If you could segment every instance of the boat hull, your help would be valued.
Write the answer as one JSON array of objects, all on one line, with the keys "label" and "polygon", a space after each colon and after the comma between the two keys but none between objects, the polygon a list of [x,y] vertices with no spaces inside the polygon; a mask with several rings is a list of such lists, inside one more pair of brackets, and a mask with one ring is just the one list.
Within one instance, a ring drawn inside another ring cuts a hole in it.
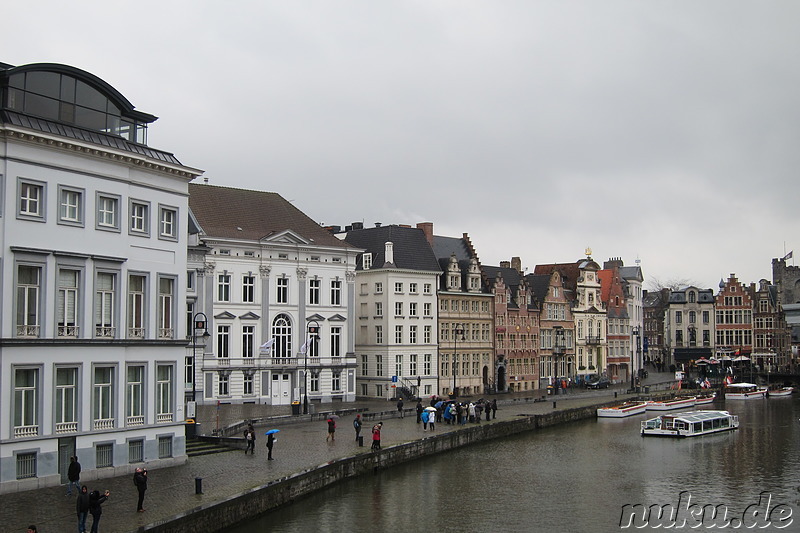
[{"label": "boat hull", "polygon": [[776,390],[772,390],[767,393],[770,398],[777,397],[791,397],[795,389],[791,387],[787,387],[782,389]]},{"label": "boat hull", "polygon": [[622,405],[606,408],[597,408],[597,416],[603,418],[623,418],[643,413],[646,411],[647,401],[634,404],[620,404]]},{"label": "boat hull", "polygon": [[692,397],[693,398],[687,398],[664,401],[656,401],[648,403],[645,410],[652,411],[666,411],[690,407],[696,405],[696,398]]}]

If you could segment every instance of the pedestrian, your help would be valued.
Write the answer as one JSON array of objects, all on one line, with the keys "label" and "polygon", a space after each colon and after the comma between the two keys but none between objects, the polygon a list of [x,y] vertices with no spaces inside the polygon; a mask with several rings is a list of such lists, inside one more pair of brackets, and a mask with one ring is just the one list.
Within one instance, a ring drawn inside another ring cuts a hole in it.
[{"label": "pedestrian", "polygon": [[404,402],[402,397],[400,397],[396,405],[397,405],[397,409],[399,413],[399,418],[404,418],[404,412],[403,405],[404,407]]},{"label": "pedestrian", "polygon": [[430,411],[429,414],[428,424],[431,431],[434,431],[436,419],[437,411]]},{"label": "pedestrian", "polygon": [[110,497],[110,491],[106,490],[102,496],[100,492],[95,490],[90,493],[89,500],[89,512],[92,516],[93,519],[91,529],[91,533],[99,533],[99,524],[102,512],[102,508],[101,505]]},{"label": "pedestrian", "polygon": [[418,399],[416,406],[416,423],[421,423],[421,415],[423,411],[423,407],[421,401],[421,399]]},{"label": "pedestrian", "polygon": [[335,432],[336,426],[335,421],[332,417],[327,420],[328,426],[328,431],[326,439],[326,443],[329,439],[331,441],[335,441]]},{"label": "pedestrian", "polygon": [[483,402],[481,399],[475,406],[475,423],[480,423],[482,416],[483,406]]},{"label": "pedestrian", "polygon": [[266,445],[268,450],[268,460],[273,460],[272,453],[274,444],[276,440],[276,439],[273,433],[270,433],[267,437],[267,441]]},{"label": "pedestrian", "polygon": [[137,512],[144,512],[143,503],[145,495],[145,491],[147,490],[147,470],[140,467],[135,470],[133,478],[134,485],[136,486],[138,494]]},{"label": "pedestrian", "polygon": [[381,450],[381,431],[383,423],[380,422],[372,427],[372,439],[373,437],[372,446],[372,450]]},{"label": "pedestrian", "polygon": [[491,402],[487,400],[485,403],[484,407],[486,419],[486,421],[489,421],[491,416]]},{"label": "pedestrian", "polygon": [[76,508],[78,520],[78,533],[86,533],[86,522],[90,504],[90,497],[87,486],[85,485],[81,487],[81,488],[76,501]]},{"label": "pedestrian", "polygon": [[360,433],[362,426],[361,415],[357,414],[353,421],[353,424],[355,432],[355,440],[359,442]]},{"label": "pedestrian", "polygon": [[492,419],[496,419],[497,404],[497,400],[495,399],[493,399],[491,409],[492,407]]},{"label": "pedestrian", "polygon": [[251,455],[254,454],[255,448],[255,432],[253,426],[249,425],[245,432],[245,437],[247,448],[246,446],[245,455],[249,450],[251,453]]},{"label": "pedestrian", "polygon": [[80,489],[80,480],[81,466],[76,456],[72,456],[74,457],[70,457],[70,463],[68,469],[68,477],[67,496],[72,496],[72,488],[73,484],[78,492]]},{"label": "pedestrian", "polygon": [[426,410],[424,410],[421,415],[421,418],[423,426],[423,432],[427,431],[427,426],[430,419],[430,415],[431,415],[430,411]]}]

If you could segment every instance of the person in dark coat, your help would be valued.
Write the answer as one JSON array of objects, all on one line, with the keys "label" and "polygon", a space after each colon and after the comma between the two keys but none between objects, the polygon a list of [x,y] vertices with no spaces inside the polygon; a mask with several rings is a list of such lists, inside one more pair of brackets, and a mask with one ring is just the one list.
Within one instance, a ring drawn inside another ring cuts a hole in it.
[{"label": "person in dark coat", "polygon": [[399,415],[400,418],[404,418],[404,402],[401,396],[397,402],[397,408]]},{"label": "person in dark coat", "polygon": [[423,407],[421,401],[421,399],[418,399],[418,401],[416,405],[416,423],[421,423],[421,415],[423,411]]},{"label": "person in dark coat", "polygon": [[273,460],[272,453],[273,448],[275,440],[275,437],[273,433],[270,433],[267,437],[267,441],[266,445],[268,450],[268,460]]},{"label": "person in dark coat", "polygon": [[72,496],[72,490],[73,484],[78,492],[80,490],[80,480],[81,466],[78,461],[76,456],[70,457],[70,462],[67,475],[68,477],[67,496]]},{"label": "person in dark coat", "polygon": [[92,522],[91,533],[99,533],[99,524],[102,513],[102,509],[101,505],[110,497],[110,493],[107,489],[102,496],[100,492],[95,490],[90,493],[89,500],[89,512],[92,516],[93,520]]},{"label": "person in dark coat", "polygon": [[86,533],[86,522],[90,504],[90,497],[87,486],[82,486],[77,498],[76,504],[76,508],[78,520],[78,533]]},{"label": "person in dark coat", "polygon": [[496,419],[497,404],[497,400],[493,398],[491,406],[492,412],[492,419]]},{"label": "person in dark coat", "polygon": [[133,478],[133,481],[137,489],[138,495],[137,512],[144,512],[143,503],[145,495],[145,491],[147,490],[147,470],[142,468],[136,468]]},{"label": "person in dark coat", "polygon": [[360,413],[359,415],[358,413],[354,419],[353,424],[355,432],[355,440],[358,441],[360,436],[360,432],[362,427],[362,422]]},{"label": "person in dark coat", "polygon": [[326,439],[326,441],[330,440],[331,441],[335,441],[335,436],[336,424],[334,419],[330,418],[327,420],[328,428],[328,433]]}]

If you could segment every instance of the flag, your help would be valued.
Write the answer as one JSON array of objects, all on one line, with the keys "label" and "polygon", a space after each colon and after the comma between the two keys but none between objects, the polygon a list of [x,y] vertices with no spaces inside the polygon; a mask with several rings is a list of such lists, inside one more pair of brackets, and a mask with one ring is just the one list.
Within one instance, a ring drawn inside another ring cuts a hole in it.
[{"label": "flag", "polygon": [[783,260],[790,259],[793,257],[793,250],[789,252],[783,257]]},{"label": "flag", "polygon": [[303,344],[300,348],[300,354],[305,355],[306,355],[311,340],[309,337]]},{"label": "flag", "polygon": [[263,350],[266,350],[268,354],[271,350],[271,349],[275,342],[275,341],[274,337],[264,343],[259,347]]}]

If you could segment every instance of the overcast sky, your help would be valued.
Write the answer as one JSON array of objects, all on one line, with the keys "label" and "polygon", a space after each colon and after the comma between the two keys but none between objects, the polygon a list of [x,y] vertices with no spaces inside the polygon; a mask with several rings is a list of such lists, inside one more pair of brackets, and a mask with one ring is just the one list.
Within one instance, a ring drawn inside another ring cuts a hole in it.
[{"label": "overcast sky", "polygon": [[796,215],[800,190],[800,1],[641,1],[435,1],[140,1],[133,2],[40,0],[4,4],[0,61],[16,65],[39,62],[63,63],[89,71],[113,85],[140,110],[161,117],[149,130],[149,145],[172,152],[186,165],[202,169],[212,184],[278,192],[318,222],[343,226],[354,221],[409,224],[430,220],[437,235],[470,235],[484,265],[520,256],[524,266],[578,260],[589,246],[598,262],[619,256],[630,266],[639,258],[646,278],[687,281],[716,290],[720,279],[734,273],[745,283],[771,278],[771,259],[800,247]]}]

